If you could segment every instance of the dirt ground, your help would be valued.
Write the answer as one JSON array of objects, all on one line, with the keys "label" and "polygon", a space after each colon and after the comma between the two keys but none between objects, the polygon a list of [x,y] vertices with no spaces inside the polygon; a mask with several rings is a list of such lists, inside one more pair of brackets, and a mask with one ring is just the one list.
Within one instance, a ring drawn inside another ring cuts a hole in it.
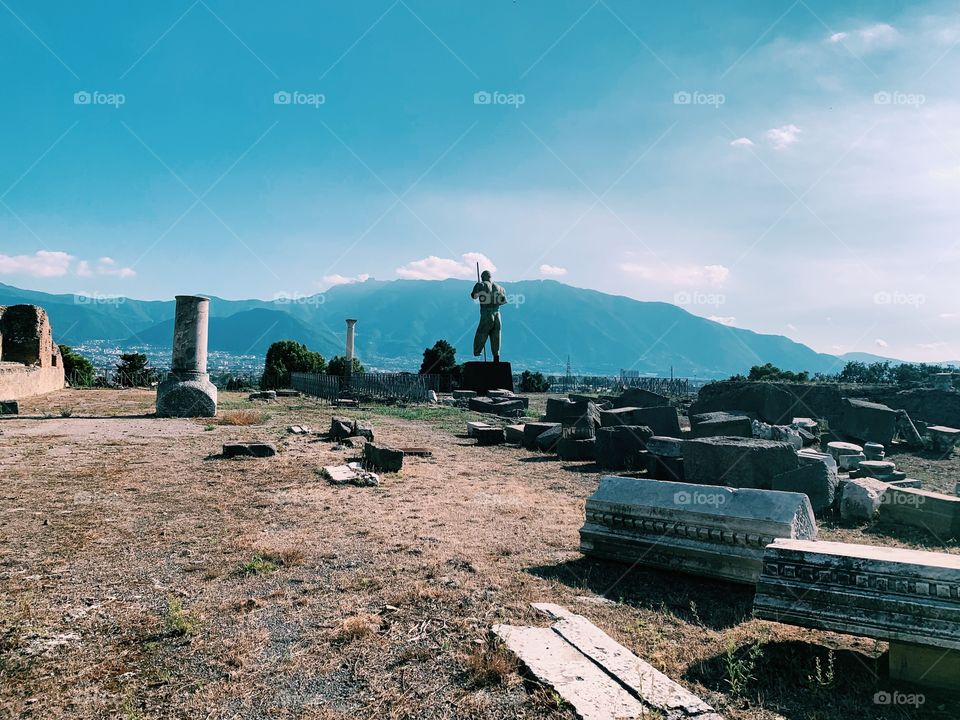
[{"label": "dirt ground", "polygon": [[[401,473],[383,475],[380,487],[331,486],[316,471],[357,454],[316,437],[287,434],[294,423],[326,431],[333,410],[312,400],[294,399],[258,405],[237,394],[221,394],[221,418],[212,422],[150,418],[155,394],[146,391],[68,390],[21,403],[21,417],[0,420],[0,718],[573,718],[555,695],[526,675],[488,637],[492,623],[548,624],[528,607],[538,601],[559,603],[589,619],[732,719],[960,717],[957,699],[926,694],[921,707],[876,705],[873,693],[888,688],[884,643],[753,620],[749,588],[587,559],[577,551],[585,498],[595,490],[600,474],[593,463],[567,463],[512,447],[479,448],[461,434],[470,414],[456,409],[370,408],[336,414],[365,418],[386,445],[430,447],[432,458],[407,458]],[[821,538],[933,548],[928,538],[823,523]],[[902,467],[945,488],[957,476],[958,458],[896,457]],[[224,441],[251,439],[276,442],[280,453],[274,458],[226,460],[218,456]],[[221,424],[230,418],[258,422],[245,426]]]}]

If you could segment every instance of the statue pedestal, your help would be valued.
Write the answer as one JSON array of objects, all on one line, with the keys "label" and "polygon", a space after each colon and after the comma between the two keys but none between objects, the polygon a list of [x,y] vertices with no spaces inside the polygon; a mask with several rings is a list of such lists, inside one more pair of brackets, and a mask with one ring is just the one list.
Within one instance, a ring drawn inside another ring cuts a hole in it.
[{"label": "statue pedestal", "polygon": [[510,362],[482,362],[475,361],[464,363],[462,377],[462,389],[474,391],[481,395],[486,394],[491,390],[502,389],[514,391],[512,368]]}]

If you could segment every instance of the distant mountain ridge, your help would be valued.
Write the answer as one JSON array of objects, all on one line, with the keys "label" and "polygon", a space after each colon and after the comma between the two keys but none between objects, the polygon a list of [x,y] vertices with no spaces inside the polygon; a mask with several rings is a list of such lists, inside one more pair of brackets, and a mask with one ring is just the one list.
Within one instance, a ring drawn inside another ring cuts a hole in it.
[{"label": "distant mountain ridge", "polygon": [[[503,308],[503,357],[519,369],[563,372],[568,356],[576,373],[617,374],[622,368],[663,375],[718,377],[747,372],[752,365],[770,362],[786,370],[836,373],[844,361],[786,338],[730,327],[702,318],[665,302],[644,302],[567,285],[551,280],[505,282],[513,303]],[[338,286],[312,297],[268,301],[211,299],[210,349],[242,354],[264,354],[272,341],[294,338],[327,357],[343,353],[345,317],[357,318],[357,355],[370,366],[417,370],[424,348],[443,338],[455,345],[459,360],[470,360],[478,313],[469,296],[471,282],[454,279],[438,281],[409,280],[375,281]],[[175,301],[143,301],[125,298],[89,298],[68,294],[49,294],[0,284],[0,305],[31,303],[43,306],[51,317],[57,341],[72,344],[106,339],[121,344],[170,345]]]}]

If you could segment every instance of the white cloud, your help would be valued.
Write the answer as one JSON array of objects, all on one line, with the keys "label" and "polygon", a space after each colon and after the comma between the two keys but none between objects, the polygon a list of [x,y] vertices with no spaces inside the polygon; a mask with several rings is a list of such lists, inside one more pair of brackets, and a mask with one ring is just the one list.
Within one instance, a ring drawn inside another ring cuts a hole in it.
[{"label": "white cloud", "polygon": [[552,277],[556,277],[565,276],[568,272],[566,268],[545,264],[541,264],[539,270],[541,275]]},{"label": "white cloud", "polygon": [[749,138],[745,137],[740,137],[730,142],[730,145],[734,147],[751,147],[755,145]]},{"label": "white cloud", "polygon": [[897,29],[886,23],[875,23],[855,30],[836,32],[829,36],[828,40],[830,44],[842,44],[848,51],[856,53],[864,53],[892,48],[900,42],[901,36]]},{"label": "white cloud", "polygon": [[76,267],[75,272],[79,277],[92,277],[94,274],[89,262],[84,260],[79,262]]},{"label": "white cloud", "polygon": [[340,285],[352,284],[358,282],[362,283],[369,279],[370,275],[365,273],[354,276],[346,276],[338,274],[327,275],[322,278],[322,282],[319,284],[323,287],[330,287]]},{"label": "white cloud", "polygon": [[922,343],[918,344],[918,347],[925,350],[938,350],[946,347],[947,343],[940,341],[939,342],[927,343]]},{"label": "white cloud", "polygon": [[874,342],[875,345],[880,348],[887,348],[889,347],[889,343],[883,339],[877,338]]},{"label": "white cloud", "polygon": [[457,260],[432,256],[410,262],[396,270],[399,277],[406,279],[413,279],[436,280],[451,278],[475,278],[478,262],[481,270],[489,270],[494,273],[497,268],[491,260],[481,253],[470,252],[464,254],[461,260]]},{"label": "white cloud", "polygon": [[689,265],[643,264],[630,262],[620,263],[620,269],[629,274],[635,275],[645,280],[658,281],[674,286],[707,287],[720,287],[729,279],[730,269],[722,265]]},{"label": "white cloud", "polygon": [[777,150],[784,150],[797,143],[802,130],[797,126],[793,124],[788,124],[775,128],[771,128],[765,133],[765,137],[772,146]]},{"label": "white cloud", "polygon": [[[96,269],[96,274],[126,278],[136,277],[136,273],[131,267],[119,267],[114,259],[107,257],[101,257],[98,261]],[[85,270],[89,270],[89,263],[82,261],[78,266],[77,274],[81,274],[80,271],[81,266],[85,266]]]},{"label": "white cloud", "polygon": [[727,326],[731,326],[735,323],[736,318],[732,316],[718,316],[712,315],[707,318],[714,322]]},{"label": "white cloud", "polygon": [[65,252],[55,251],[38,251],[32,255],[19,255],[15,256],[0,254],[0,275],[11,275],[20,274],[38,278],[62,277],[69,272],[69,267],[74,257]]}]

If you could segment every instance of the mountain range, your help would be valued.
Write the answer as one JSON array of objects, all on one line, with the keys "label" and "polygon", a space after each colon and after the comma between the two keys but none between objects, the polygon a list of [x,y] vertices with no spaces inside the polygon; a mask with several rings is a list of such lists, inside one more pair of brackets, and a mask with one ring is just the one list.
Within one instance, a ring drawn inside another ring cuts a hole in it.
[{"label": "mountain range", "polygon": [[[768,362],[787,370],[836,373],[847,358],[820,353],[782,336],[762,334],[713,322],[668,303],[642,301],[571,286],[552,280],[510,282],[507,287],[512,302],[503,308],[503,357],[517,368],[563,373],[568,357],[575,373],[618,374],[622,368],[661,375],[714,378],[747,372],[751,366]],[[345,318],[357,318],[357,356],[370,367],[417,370],[424,348],[443,338],[455,346],[459,360],[471,360],[473,335],[479,313],[469,297],[472,282],[452,279],[437,281],[415,280],[375,281],[341,285],[315,296],[272,300],[227,300],[211,296],[209,350],[263,356],[271,343],[283,339],[298,340],[327,357],[344,352]],[[0,306],[27,302],[47,309],[57,342],[75,345],[94,340],[117,342],[119,346],[169,346],[173,333],[174,301],[143,301],[126,298],[92,297],[24,290],[0,283]]]}]

